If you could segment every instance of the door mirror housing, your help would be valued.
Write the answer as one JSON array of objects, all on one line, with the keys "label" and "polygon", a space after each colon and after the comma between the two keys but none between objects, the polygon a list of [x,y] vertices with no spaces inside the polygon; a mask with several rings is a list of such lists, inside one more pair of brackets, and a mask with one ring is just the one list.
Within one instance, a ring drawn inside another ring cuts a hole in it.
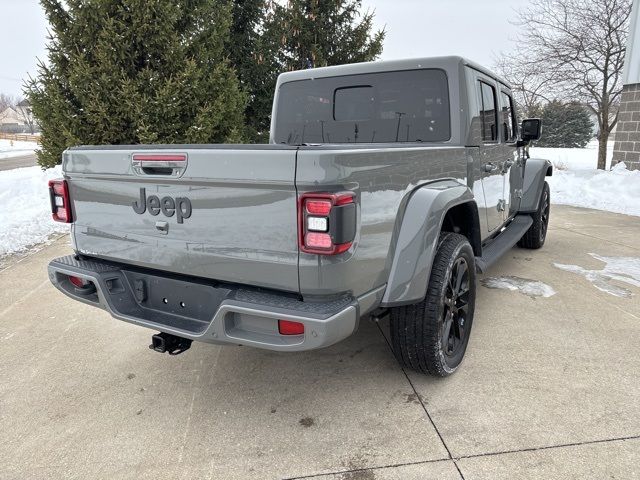
[{"label": "door mirror housing", "polygon": [[522,120],[521,131],[521,137],[522,141],[527,142],[534,140],[539,140],[541,136],[542,130],[542,123],[541,119],[537,118],[531,118]]}]

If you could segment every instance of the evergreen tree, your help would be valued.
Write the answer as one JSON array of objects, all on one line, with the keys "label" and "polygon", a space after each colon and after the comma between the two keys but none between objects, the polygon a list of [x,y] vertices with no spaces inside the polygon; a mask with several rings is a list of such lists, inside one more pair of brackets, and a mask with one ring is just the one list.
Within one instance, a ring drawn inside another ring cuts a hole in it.
[{"label": "evergreen tree", "polygon": [[232,10],[233,17],[227,50],[230,62],[234,66],[242,88],[249,95],[245,112],[245,137],[252,141],[268,141],[269,120],[272,104],[274,83],[280,70],[276,57],[278,45],[273,42],[268,45],[269,36],[264,33],[265,20],[270,10],[266,0],[234,0]]},{"label": "evergreen tree", "polygon": [[52,29],[48,47],[48,63],[40,63],[37,76],[27,83],[26,92],[42,130],[42,147],[38,154],[38,163],[45,168],[60,163],[61,152],[71,145],[86,144],[192,143],[234,142],[241,139],[245,98],[232,68],[226,59],[225,49],[231,24],[231,5],[223,0],[40,0]]},{"label": "evergreen tree", "polygon": [[281,44],[278,55],[285,70],[293,70],[368,61],[373,60],[381,54],[385,35],[384,29],[372,33],[374,14],[369,11],[362,13],[362,0],[289,0],[286,5],[273,2],[273,16],[266,29],[272,34],[277,34]]},{"label": "evergreen tree", "polygon": [[289,0],[285,2],[250,0],[236,0],[234,11],[234,28],[239,32],[238,39],[249,40],[242,43],[238,42],[229,46],[230,56],[249,95],[249,100],[246,112],[246,123],[253,141],[268,141],[272,103],[277,76],[286,71],[375,60],[382,52],[385,30],[373,31],[373,12],[362,12],[361,0]]},{"label": "evergreen tree", "polygon": [[583,148],[594,135],[593,128],[593,124],[589,115],[585,108],[581,105],[575,102],[564,103],[558,100],[553,100],[542,107],[541,115],[543,126],[543,134],[540,140],[536,142],[536,146],[545,147]]}]

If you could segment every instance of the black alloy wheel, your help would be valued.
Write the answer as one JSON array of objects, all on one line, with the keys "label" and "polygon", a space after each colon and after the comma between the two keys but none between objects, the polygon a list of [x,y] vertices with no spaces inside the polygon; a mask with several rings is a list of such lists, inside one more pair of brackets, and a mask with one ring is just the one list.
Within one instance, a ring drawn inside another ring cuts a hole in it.
[{"label": "black alloy wheel", "polygon": [[443,315],[443,326],[441,339],[443,352],[446,357],[450,358],[454,358],[460,353],[460,349],[466,345],[468,331],[467,324],[469,305],[469,267],[465,257],[460,257],[456,259],[451,271],[444,300]]}]

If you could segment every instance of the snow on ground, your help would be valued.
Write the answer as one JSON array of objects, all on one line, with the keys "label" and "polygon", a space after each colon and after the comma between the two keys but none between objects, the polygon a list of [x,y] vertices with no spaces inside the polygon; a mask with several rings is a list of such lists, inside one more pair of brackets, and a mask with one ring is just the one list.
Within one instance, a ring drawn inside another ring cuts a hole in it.
[{"label": "snow on ground", "polygon": [[[551,200],[553,204],[559,204],[596,209],[631,215],[640,216],[640,171],[628,171],[623,163],[617,164],[612,170],[597,170],[597,142],[591,142],[585,149],[546,148],[531,148],[531,157],[549,159],[554,165],[553,177],[547,179],[551,189]],[[609,169],[613,150],[613,142],[609,142],[608,146],[607,165]]]},{"label": "snow on ground", "polygon": [[634,170],[627,170],[624,163],[618,163],[611,171],[593,170],[569,171],[555,170],[552,177],[547,179],[550,185],[552,203],[589,208],[630,215],[640,216],[640,171]]},{"label": "snow on ground", "polygon": [[[530,148],[530,154],[532,158],[542,158],[550,160],[554,166],[554,170],[574,170],[597,169],[598,141],[592,141],[584,148],[546,148],[534,147]],[[607,169],[610,168],[614,145],[614,142],[608,142],[607,147]]]},{"label": "snow on ground", "polygon": [[552,287],[540,281],[527,279],[514,276],[501,276],[499,277],[488,277],[481,280],[482,285],[488,288],[495,289],[504,289],[512,291],[517,291],[532,298],[539,297],[552,297],[556,292]]},{"label": "snow on ground", "polygon": [[51,217],[49,196],[47,183],[49,179],[62,177],[61,166],[43,171],[38,167],[22,168],[4,171],[0,171],[0,203],[2,207],[0,211],[0,257],[24,250],[33,245],[46,241],[49,236],[58,232],[65,232],[69,230],[68,225],[54,222]]},{"label": "snow on ground", "polygon": [[592,257],[606,264],[601,270],[595,270],[586,269],[580,266],[554,263],[555,267],[584,276],[588,280],[598,289],[602,291],[618,297],[628,297],[632,296],[632,292],[626,288],[613,284],[612,280],[623,282],[636,287],[640,287],[640,258],[634,257],[608,257],[590,253]]},{"label": "snow on ground", "polygon": [[23,156],[24,155],[33,154],[38,145],[36,142],[18,141],[13,141],[4,139],[0,139],[0,159]]}]

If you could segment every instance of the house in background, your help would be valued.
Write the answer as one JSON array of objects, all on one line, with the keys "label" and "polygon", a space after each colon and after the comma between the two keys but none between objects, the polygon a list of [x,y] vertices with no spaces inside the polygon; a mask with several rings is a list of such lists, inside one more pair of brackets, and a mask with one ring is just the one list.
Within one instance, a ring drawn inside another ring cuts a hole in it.
[{"label": "house in background", "polygon": [[30,104],[27,100],[23,100],[14,107],[10,106],[0,113],[0,132],[7,133],[36,133],[38,126],[34,118]]}]

